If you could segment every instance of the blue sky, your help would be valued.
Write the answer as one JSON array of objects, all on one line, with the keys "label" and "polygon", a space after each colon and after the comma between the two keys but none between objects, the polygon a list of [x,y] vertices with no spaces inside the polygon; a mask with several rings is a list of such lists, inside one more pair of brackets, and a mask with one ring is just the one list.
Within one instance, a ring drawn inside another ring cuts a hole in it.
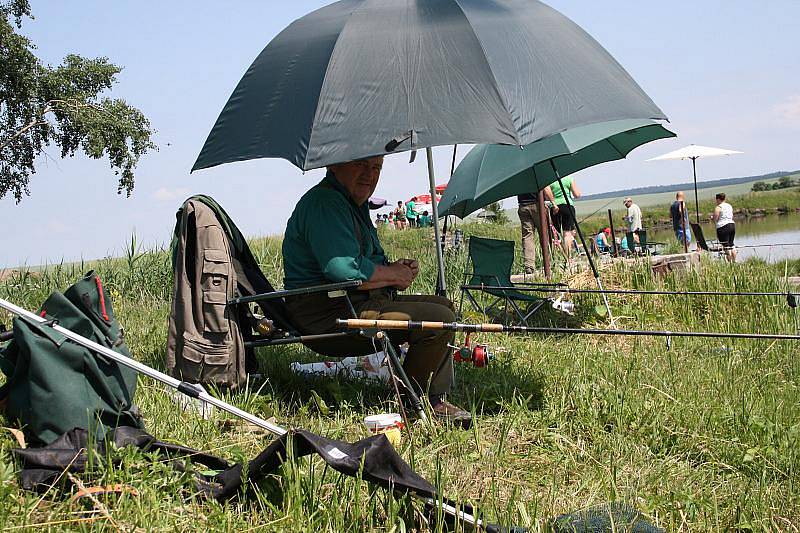
[{"label": "blue sky", "polygon": [[[116,195],[116,182],[107,162],[77,157],[63,161],[54,147],[38,160],[38,172],[31,179],[31,194],[17,206],[11,198],[0,200],[0,225],[3,229],[0,267],[119,255],[133,232],[146,247],[167,243],[174,224],[174,214],[183,199],[194,192],[215,196],[248,236],[282,233],[296,198],[321,178],[321,170],[304,174],[283,160],[263,160],[231,164],[189,175],[190,168],[218,114],[242,74],[263,47],[289,22],[324,4],[325,0],[268,0],[225,3],[205,1],[135,2],[46,2],[32,0],[35,19],[25,21],[24,32],[36,42],[39,54],[46,62],[57,63],[68,53],[108,57],[125,68],[113,93],[143,110],[152,122],[160,150],[143,158],[136,172],[136,187],[131,198]],[[643,185],[678,183],[690,180],[690,165],[685,162],[643,162],[648,158],[691,143],[742,150],[745,154],[699,162],[700,180],[731,177],[800,168],[800,56],[797,39],[800,22],[800,0],[708,0],[656,2],[552,0],[548,3],[574,20],[606,47],[669,116],[679,139],[656,142],[637,150],[626,160],[583,171],[579,180],[586,194]],[[396,201],[425,191],[426,183],[424,156],[410,166],[406,154],[388,158],[377,195]],[[451,150],[437,150],[437,173],[446,180]]]}]

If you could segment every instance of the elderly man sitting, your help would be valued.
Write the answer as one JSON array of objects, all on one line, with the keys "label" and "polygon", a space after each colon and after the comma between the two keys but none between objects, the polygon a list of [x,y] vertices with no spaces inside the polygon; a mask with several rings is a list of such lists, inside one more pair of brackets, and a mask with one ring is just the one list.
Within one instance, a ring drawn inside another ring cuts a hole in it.
[{"label": "elderly man sitting", "polygon": [[[451,322],[455,320],[452,303],[448,299],[437,296],[404,296],[396,293],[408,288],[419,273],[418,261],[411,259],[400,259],[389,263],[371,220],[367,201],[377,187],[383,162],[382,156],[329,166],[324,179],[302,196],[288,222],[283,243],[285,289],[293,289],[341,281],[360,280],[364,283],[349,296],[359,318],[374,319],[435,321]],[[455,333],[443,331],[393,331],[390,336],[394,344],[410,344],[404,368],[410,379],[427,391],[434,416],[467,426],[471,419],[470,413],[446,401],[445,396],[452,388],[454,377],[450,345]],[[352,316],[344,298],[330,298],[325,294],[313,294],[287,298],[287,305],[303,334],[318,334],[337,331],[335,320]],[[345,338],[311,345],[312,349],[326,355],[341,357],[372,352],[374,347],[369,339]]]}]

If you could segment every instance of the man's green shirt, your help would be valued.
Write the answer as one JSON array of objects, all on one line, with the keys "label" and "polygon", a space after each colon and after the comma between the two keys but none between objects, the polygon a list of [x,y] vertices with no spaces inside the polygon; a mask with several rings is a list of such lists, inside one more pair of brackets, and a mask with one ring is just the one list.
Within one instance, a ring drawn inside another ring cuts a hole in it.
[{"label": "man's green shirt", "polygon": [[284,266],[284,288],[292,289],[329,283],[356,280],[367,281],[373,275],[376,265],[384,265],[388,263],[383,249],[378,239],[377,232],[371,221],[368,202],[359,207],[350,199],[349,194],[330,171],[323,180],[302,196],[288,222],[282,247]]}]

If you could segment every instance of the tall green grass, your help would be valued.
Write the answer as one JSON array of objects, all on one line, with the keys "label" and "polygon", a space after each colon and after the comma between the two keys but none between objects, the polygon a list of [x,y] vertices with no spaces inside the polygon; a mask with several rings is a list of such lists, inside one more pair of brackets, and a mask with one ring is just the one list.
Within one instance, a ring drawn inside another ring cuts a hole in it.
[{"label": "tall green grass", "polygon": [[[550,517],[607,500],[630,502],[668,531],[793,531],[800,527],[800,371],[798,343],[724,340],[673,339],[669,350],[663,339],[549,335],[527,336],[480,335],[477,340],[489,343],[497,357],[487,370],[459,365],[453,401],[473,409],[477,421],[469,432],[445,426],[415,427],[400,446],[400,452],[423,475],[439,484],[447,496],[479,505],[491,520],[545,530]],[[290,463],[236,501],[223,505],[199,499],[188,475],[138,451],[119,450],[99,460],[84,479],[87,484],[126,484],[139,493],[102,497],[111,520],[81,504],[72,504],[55,488],[42,498],[17,488],[10,432],[0,434],[0,523],[7,529],[210,530],[343,531],[427,529],[409,501],[331,471],[315,458]],[[144,362],[162,370],[172,283],[168,249],[141,250],[134,236],[124,257],[85,263],[51,265],[37,271],[22,271],[0,284],[0,295],[31,309],[38,307],[52,290],[63,290],[88,269],[96,269],[110,291],[133,354]],[[290,361],[317,359],[312,353],[296,346],[258,352],[265,380],[228,399],[238,406],[288,426],[300,426],[332,438],[354,440],[367,435],[360,421],[364,415],[397,410],[393,396],[379,387],[343,380],[302,380],[288,371]],[[609,299],[620,326],[647,329],[782,332],[797,332],[796,314],[781,298],[750,298],[613,295]],[[271,438],[221,414],[208,422],[180,412],[161,385],[140,377],[137,401],[152,434],[236,460],[253,457]],[[603,273],[606,286],[644,289],[786,291],[786,275],[798,274],[798,262],[776,265],[755,261],[732,265],[705,259],[700,271],[655,278],[645,263],[609,265]],[[432,233],[422,230],[383,232],[381,236],[391,257],[416,257],[423,270],[409,291],[432,292],[436,276]],[[605,318],[593,312],[602,301],[594,295],[577,296],[578,316],[569,318],[547,309],[535,317],[538,324],[605,327]],[[252,240],[251,248],[268,277],[278,285],[281,279],[280,238]],[[456,300],[467,254],[449,249],[447,277],[451,296]],[[517,228],[486,225],[461,226],[467,234],[518,240]],[[466,320],[483,317],[465,308]]]}]

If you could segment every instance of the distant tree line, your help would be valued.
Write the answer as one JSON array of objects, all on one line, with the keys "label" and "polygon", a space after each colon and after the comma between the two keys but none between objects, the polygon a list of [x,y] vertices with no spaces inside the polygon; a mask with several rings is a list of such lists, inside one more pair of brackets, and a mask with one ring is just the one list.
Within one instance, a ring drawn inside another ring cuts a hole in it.
[{"label": "distant tree line", "polygon": [[[624,190],[620,190],[584,196],[581,200],[590,200],[606,198],[611,198],[668,192],[673,192],[693,188],[693,183],[690,182],[686,183],[667,185],[642,187]],[[736,178],[728,178],[716,180],[703,181],[698,184],[699,188],[722,188],[733,185],[744,183],[753,182],[757,180],[769,180],[800,173],[800,169],[793,171],[779,171],[761,175]]]},{"label": "distant tree line", "polygon": [[777,181],[771,184],[762,181],[758,181],[754,183],[751,189],[752,192],[756,192],[785,189],[799,185],[800,181],[795,181],[789,176],[783,176]]}]

